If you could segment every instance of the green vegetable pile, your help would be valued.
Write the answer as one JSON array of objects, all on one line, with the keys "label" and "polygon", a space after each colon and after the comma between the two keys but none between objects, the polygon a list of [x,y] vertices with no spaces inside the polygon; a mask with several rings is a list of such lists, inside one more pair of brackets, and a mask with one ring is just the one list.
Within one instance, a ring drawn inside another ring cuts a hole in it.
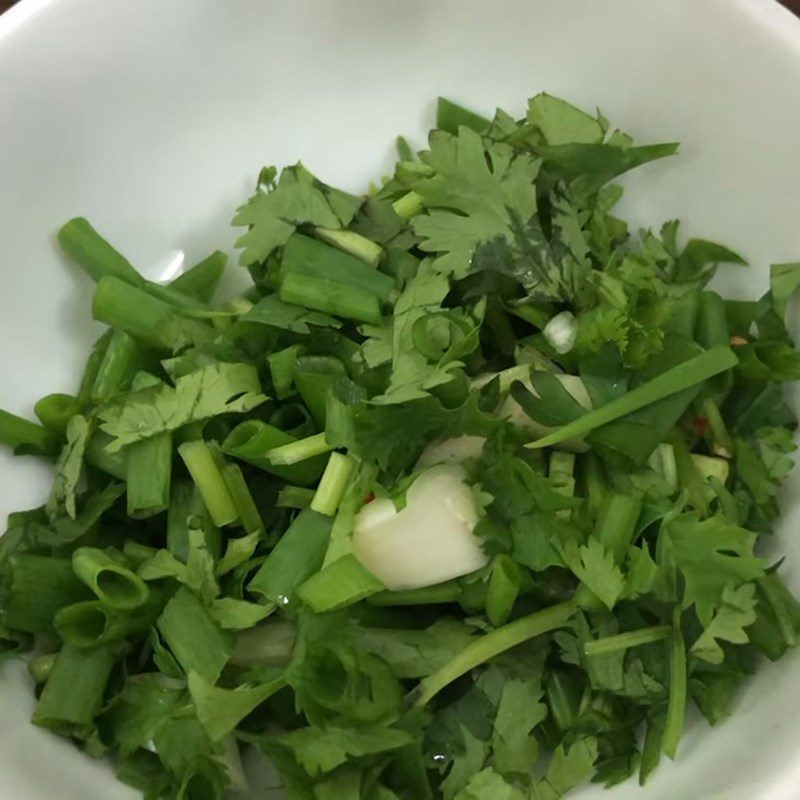
[{"label": "green vegetable pile", "polygon": [[[0,547],[0,657],[27,653],[37,696],[33,722],[70,739],[92,756],[112,755],[119,777],[152,799],[213,800],[244,784],[239,751],[254,746],[278,766],[290,800],[554,800],[589,780],[613,787],[635,773],[644,784],[663,754],[675,758],[690,702],[714,725],[731,712],[739,688],[765,656],[776,660],[798,641],[800,608],[773,565],[755,554],[779,516],[778,491],[793,465],[795,419],[781,385],[800,377],[800,356],[786,331],[786,305],[800,282],[800,263],[772,266],[769,291],[758,301],[732,301],[706,288],[720,262],[745,265],[740,255],[700,238],[680,246],[676,221],[632,236],[614,212],[622,172],[675,153],[676,144],[638,145],[602,118],[540,93],[520,121],[499,110],[491,121],[442,99],[427,149],[417,154],[400,138],[395,173],[361,197],[325,185],[301,165],[261,170],[255,194],[236,212],[241,260],[253,282],[242,298],[211,304],[227,258],[216,252],[165,286],[148,281],[83,219],[73,219],[58,234],[63,249],[95,281],[93,315],[109,327],[94,345],[75,395],[49,394],[34,407],[39,424],[0,411],[0,443],[54,461],[54,484],[44,506],[11,514]],[[468,530],[447,535],[479,558],[480,569],[445,562],[451,578],[428,585],[394,584],[395,570],[441,567],[439,528],[405,553],[401,537],[392,563],[369,562],[356,545],[371,508],[411,508],[411,488],[434,474],[467,484]]]}]

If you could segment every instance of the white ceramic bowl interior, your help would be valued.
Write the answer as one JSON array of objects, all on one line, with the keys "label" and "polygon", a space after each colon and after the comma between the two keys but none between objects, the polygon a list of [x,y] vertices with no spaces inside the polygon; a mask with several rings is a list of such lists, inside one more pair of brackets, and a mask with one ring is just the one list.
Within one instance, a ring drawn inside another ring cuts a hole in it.
[{"label": "white ceramic bowl interior", "polygon": [[[597,105],[615,123],[644,142],[681,140],[680,156],[644,168],[628,179],[624,212],[633,222],[653,227],[674,216],[684,219],[683,233],[721,240],[749,257],[752,268],[728,272],[718,285],[740,296],[765,289],[769,262],[800,259],[800,22],[771,0],[382,0],[23,0],[0,20],[0,405],[25,415],[44,392],[72,390],[97,325],[90,322],[91,285],[55,250],[53,232],[70,216],[84,214],[148,276],[161,279],[216,248],[232,251],[231,217],[262,165],[303,161],[326,181],[356,191],[391,165],[394,135],[402,133],[421,146],[439,93],[488,112],[498,104],[517,114],[528,97],[544,89],[588,108]],[[714,730],[692,720],[676,764],[664,764],[644,792],[632,783],[608,792],[593,786],[575,798],[673,800],[797,800],[800,790],[800,661],[790,656],[776,666],[766,664],[742,694],[735,716]],[[27,723],[33,702],[25,670],[17,662],[0,665],[0,800],[44,800],[56,793],[63,800],[135,798],[138,794],[117,784],[108,768]],[[0,513],[39,504],[46,490],[47,472],[33,459],[14,460],[0,452]],[[787,512],[778,537],[790,582],[800,590],[800,471],[785,496]],[[270,778],[260,778],[251,794],[262,799]]]}]

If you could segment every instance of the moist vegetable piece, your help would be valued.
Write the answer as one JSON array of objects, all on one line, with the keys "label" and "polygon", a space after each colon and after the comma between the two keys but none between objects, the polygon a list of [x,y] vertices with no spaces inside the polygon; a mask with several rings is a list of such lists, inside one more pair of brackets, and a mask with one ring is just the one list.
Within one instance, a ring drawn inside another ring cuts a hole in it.
[{"label": "moist vegetable piece", "polygon": [[793,466],[795,419],[782,385],[800,377],[800,357],[787,330],[787,310],[800,281],[800,263],[772,265],[768,290],[758,301],[727,300],[708,286],[719,264],[746,265],[734,251],[703,239],[680,240],[677,221],[634,235],[614,211],[623,172],[677,152],[675,143],[637,145],[609,122],[541,93],[520,120],[500,110],[490,120],[443,99],[426,149],[417,153],[399,138],[396,170],[362,197],[327,186],[302,165],[261,170],[254,195],[235,214],[241,262],[253,283],[238,300],[212,303],[228,259],[215,252],[166,286],[149,281],[84,219],[70,220],[58,233],[63,250],[95,282],[93,316],[105,325],[76,384],[35,404],[37,422],[0,411],[0,443],[54,464],[53,489],[39,508],[12,513],[0,545],[0,658],[27,654],[37,696],[33,722],[67,738],[93,757],[111,755],[119,777],[153,799],[213,800],[244,785],[240,750],[254,747],[276,763],[291,800],[556,800],[589,780],[612,787],[636,774],[643,785],[664,755],[676,758],[690,702],[714,725],[735,710],[738,689],[764,658],[778,659],[798,642],[800,607],[782,580],[782,564],[760,558],[760,541],[779,520],[779,490]]}]

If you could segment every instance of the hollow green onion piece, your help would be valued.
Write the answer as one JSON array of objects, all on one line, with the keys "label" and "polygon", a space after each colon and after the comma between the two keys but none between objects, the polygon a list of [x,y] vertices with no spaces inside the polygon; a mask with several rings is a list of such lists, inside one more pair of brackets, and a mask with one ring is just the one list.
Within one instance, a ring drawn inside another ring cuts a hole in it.
[{"label": "hollow green onion piece", "polygon": [[421,196],[414,191],[410,191],[392,203],[392,208],[398,216],[404,219],[409,219],[422,211],[423,203]]},{"label": "hollow green onion piece", "polygon": [[639,775],[639,785],[644,787],[649,777],[659,764],[662,750],[662,744],[666,718],[666,713],[662,710],[652,710],[647,720],[647,724],[640,762]]},{"label": "hollow green onion piece", "polygon": [[317,226],[314,230],[315,237],[355,257],[372,267],[377,267],[383,255],[383,248],[378,244],[357,233],[350,231],[331,229]]},{"label": "hollow green onion piece", "polygon": [[291,660],[296,639],[296,627],[288,621],[275,619],[268,621],[257,626],[237,633],[235,647],[229,662],[235,666],[250,668],[259,667],[282,667],[287,665]]},{"label": "hollow green onion piece", "polygon": [[457,602],[462,593],[462,585],[456,581],[448,581],[443,583],[423,588],[397,591],[383,591],[368,598],[367,603],[372,606],[381,607],[404,606],[413,606],[431,604],[443,604]]},{"label": "hollow green onion piece", "polygon": [[479,637],[454,656],[449,663],[421,681],[414,693],[414,705],[419,707],[425,705],[444,688],[458,678],[494,657],[530,639],[565,626],[574,614],[576,609],[572,603],[566,602],[545,609],[516,620]]},{"label": "hollow green onion piece", "polygon": [[215,293],[223,274],[228,260],[226,255],[220,251],[216,251],[172,280],[168,286],[188,297],[193,298],[203,303],[209,303]]},{"label": "hollow green onion piece", "polygon": [[729,331],[726,313],[726,302],[718,293],[707,290],[700,294],[699,312],[695,339],[706,349],[718,346],[729,345]]},{"label": "hollow green onion piece", "polygon": [[141,564],[155,556],[158,551],[156,548],[149,546],[133,540],[127,539],[123,546],[123,553],[133,567],[138,568]]},{"label": "hollow green onion piece", "polygon": [[271,465],[276,466],[293,465],[311,458],[330,452],[333,448],[329,445],[323,432],[269,450],[265,455]]},{"label": "hollow green onion piece", "polygon": [[344,285],[328,279],[290,272],[284,276],[279,289],[279,296],[282,301],[347,319],[380,325],[381,319],[380,303],[378,297],[366,290]]},{"label": "hollow green onion piece", "polygon": [[219,461],[211,446],[206,441],[196,440],[189,442],[185,442],[179,446],[178,451],[202,497],[211,518],[215,525],[222,526],[234,523],[238,518],[238,510],[223,476]]},{"label": "hollow green onion piece", "polygon": [[104,276],[113,276],[136,286],[144,285],[144,279],[125,257],[109,244],[92,226],[85,218],[74,218],[67,222],[60,230],[58,234],[59,243],[66,254],[89,274],[97,284]]},{"label": "hollow green onion piece", "polygon": [[366,265],[363,261],[313,238],[295,233],[289,240],[284,248],[281,270],[282,281],[292,274],[296,278],[313,280],[320,279],[344,290],[351,289],[373,295],[381,302],[387,301],[395,288],[394,278]]},{"label": "hollow green onion piece", "polygon": [[703,415],[708,421],[709,425],[710,441],[709,446],[713,454],[721,457],[730,458],[734,452],[734,446],[733,439],[724,421],[721,413],[718,407],[712,398],[707,398],[702,401],[701,407]]},{"label": "hollow green onion piece", "polygon": [[259,512],[240,467],[235,464],[227,464],[223,470],[223,477],[236,506],[239,521],[247,533],[256,533],[263,532],[264,526]]},{"label": "hollow green onion piece", "polygon": [[297,590],[298,595],[314,612],[319,613],[330,611],[350,605],[384,590],[385,586],[357,560],[353,554],[348,554],[330,564],[304,582]]},{"label": "hollow green onion piece", "polygon": [[336,513],[356,464],[355,459],[349,455],[332,452],[329,458],[328,464],[323,474],[311,505],[312,510],[325,515],[332,516]]},{"label": "hollow green onion piece", "polygon": [[98,369],[91,392],[91,399],[98,404],[106,403],[128,388],[141,365],[140,346],[128,333],[120,329],[114,329]]},{"label": "hollow green onion piece", "polygon": [[224,630],[211,618],[199,599],[185,587],[181,587],[166,605],[157,623],[158,629],[186,674],[193,670],[212,683],[216,681],[233,650],[234,640],[233,634]]},{"label": "hollow green onion piece", "polygon": [[32,452],[43,455],[53,455],[60,449],[60,437],[42,426],[6,411],[0,410],[0,443],[23,452]]},{"label": "hollow green onion piece", "polygon": [[494,559],[490,575],[485,604],[487,617],[494,627],[499,627],[507,622],[519,593],[521,578],[520,570],[516,563],[506,555],[501,554]]},{"label": "hollow green onion piece", "polygon": [[296,589],[321,568],[329,541],[332,522],[330,518],[309,510],[300,513],[277,543],[248,585],[248,591],[261,595],[270,601],[279,605],[286,605],[291,599]]},{"label": "hollow green onion piece", "polygon": [[585,436],[593,430],[660,400],[701,383],[710,378],[735,366],[739,360],[728,347],[716,347],[698,355],[679,365],[663,373],[623,395],[561,427],[552,433],[526,445],[526,447],[537,449],[549,447],[575,437]]},{"label": "hollow green onion piece", "polygon": [[212,328],[200,321],[181,317],[170,304],[116,277],[103,277],[96,286],[93,302],[93,317],[97,320],[124,331],[142,343],[158,348],[176,350],[193,342],[209,340],[213,334]]},{"label": "hollow green onion piece", "polygon": [[41,684],[48,680],[57,659],[59,653],[47,653],[33,659],[28,662],[28,669],[29,673],[36,684]]},{"label": "hollow green onion piece", "polygon": [[34,406],[34,413],[44,427],[60,436],[65,436],[67,424],[71,417],[81,412],[81,404],[77,397],[68,394],[56,393],[41,398]]},{"label": "hollow green onion piece", "polygon": [[642,497],[637,495],[617,494],[613,493],[607,495],[600,509],[595,528],[597,537],[607,550],[612,553],[617,564],[621,564],[624,560],[634,536],[638,519],[642,509]]},{"label": "hollow green onion piece", "polygon": [[281,507],[299,509],[304,509],[309,507],[315,494],[315,490],[302,487],[294,486],[285,486],[279,491],[276,502],[276,507]]},{"label": "hollow green onion piece", "polygon": [[145,518],[153,516],[168,508],[170,496],[173,452],[173,436],[171,432],[165,432],[132,444],[125,449],[126,463],[127,498],[127,514],[134,518]]},{"label": "hollow green onion piece", "polygon": [[76,575],[91,589],[98,598],[111,608],[124,610],[137,608],[147,602],[150,596],[150,592],[146,584],[139,576],[126,566],[124,557],[116,554],[112,555],[97,548],[89,547],[77,548],[72,557],[72,565]]},{"label": "hollow green onion piece", "polygon": [[671,626],[665,625],[660,625],[607,637],[585,643],[584,651],[587,656],[597,656],[622,651],[631,648],[663,640],[671,636],[672,630]]},{"label": "hollow green onion piece", "polygon": [[112,476],[125,482],[127,475],[127,463],[126,450],[120,450],[113,452],[108,451],[107,445],[112,441],[112,437],[101,431],[95,431],[88,442],[84,456],[86,462]]},{"label": "hollow green onion piece", "polygon": [[66,644],[60,651],[34,711],[33,722],[44,727],[59,727],[64,724],[80,726],[89,725],[99,711],[111,671],[119,652],[114,645],[83,650]]},{"label": "hollow green onion piece", "polygon": [[275,465],[270,461],[268,454],[277,448],[297,442],[295,438],[274,426],[259,420],[249,420],[241,423],[232,431],[222,444],[223,453],[239,459],[292,483],[306,485],[316,482],[322,473],[326,463],[324,456],[326,450],[317,456],[295,464],[281,466]]},{"label": "hollow green onion piece", "polygon": [[673,629],[669,641],[669,694],[666,720],[662,746],[663,751],[669,758],[675,758],[683,731],[687,699],[687,666],[686,651],[680,624],[681,609],[676,608],[673,613]]},{"label": "hollow green onion piece", "polygon": [[132,635],[147,631],[154,622],[160,610],[160,603],[151,602],[142,607],[129,611],[121,611],[109,607],[100,601],[94,600],[77,603],[61,608],[55,616],[54,621],[55,630],[65,643],[82,648],[89,648],[122,640]]},{"label": "hollow green onion piece", "polygon": [[69,560],[25,553],[20,553],[9,557],[9,589],[4,611],[3,621],[10,628],[30,633],[46,633],[53,631],[53,620],[57,611],[62,607],[91,597],[91,593],[76,576]]}]

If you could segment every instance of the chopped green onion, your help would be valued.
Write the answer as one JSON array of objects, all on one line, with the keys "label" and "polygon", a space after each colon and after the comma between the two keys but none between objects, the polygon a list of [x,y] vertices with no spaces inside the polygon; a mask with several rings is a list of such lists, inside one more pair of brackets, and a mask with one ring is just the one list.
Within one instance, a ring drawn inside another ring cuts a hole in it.
[{"label": "chopped green onion", "polygon": [[86,584],[100,600],[113,609],[126,610],[137,608],[149,600],[150,592],[146,584],[139,576],[126,566],[124,557],[91,547],[81,547],[72,554],[72,566],[78,578]]},{"label": "chopped green onion", "polygon": [[297,635],[296,628],[292,623],[282,620],[271,620],[250,629],[241,631],[237,634],[235,647],[230,659],[232,665],[249,668],[266,667],[286,667],[291,660]]},{"label": "chopped green onion", "polygon": [[328,279],[289,272],[282,280],[279,292],[279,296],[282,301],[347,319],[380,325],[381,319],[380,303],[378,297],[366,290],[344,285]]},{"label": "chopped green onion", "polygon": [[572,422],[561,427],[552,433],[526,445],[530,448],[539,449],[552,446],[572,438],[585,436],[595,429],[667,397],[694,386],[737,365],[738,359],[728,347],[716,347],[698,355],[679,365],[670,369],[638,387],[598,408],[588,412]]},{"label": "chopped green onion", "polygon": [[222,444],[222,452],[234,457],[291,482],[306,485],[316,482],[324,470],[325,464],[324,454],[329,451],[329,447],[316,456],[294,464],[281,466],[273,464],[269,456],[275,449],[298,442],[295,438],[274,426],[259,420],[247,420],[234,428]]},{"label": "chopped green onion", "polygon": [[343,497],[356,464],[355,459],[348,455],[332,452],[329,458],[328,464],[323,474],[311,505],[312,510],[324,515],[333,516],[336,512]]},{"label": "chopped green onion", "polygon": [[382,607],[427,605],[432,604],[445,604],[459,601],[463,590],[461,584],[456,581],[447,581],[437,585],[415,589],[395,591],[383,591],[368,598],[367,603],[372,606]]},{"label": "chopped green onion", "polygon": [[329,452],[333,449],[326,439],[324,432],[268,450],[265,455],[270,464],[274,466],[284,466],[296,464]]},{"label": "chopped green onion", "polygon": [[596,535],[607,551],[612,553],[617,564],[622,564],[636,532],[636,527],[642,508],[643,502],[641,496],[637,495],[617,494],[607,494],[599,511],[596,527]]},{"label": "chopped green onion", "polygon": [[302,510],[309,507],[315,494],[314,490],[296,486],[285,486],[279,491],[276,503],[277,507],[293,508]]},{"label": "chopped green onion", "polygon": [[85,218],[74,218],[63,225],[58,234],[59,243],[66,254],[87,272],[96,283],[106,276],[113,276],[135,286],[142,285],[145,281],[128,260],[107,242],[91,225]]},{"label": "chopped green onion", "polygon": [[98,369],[91,392],[91,399],[96,403],[101,404],[110,401],[128,388],[141,365],[141,356],[139,346],[135,340],[123,330],[114,329]]},{"label": "chopped green onion", "polygon": [[33,659],[28,662],[28,671],[36,684],[43,684],[49,678],[58,657],[58,653],[47,653]]},{"label": "chopped green onion", "polygon": [[134,518],[144,518],[153,516],[168,508],[170,495],[173,451],[173,436],[171,432],[164,432],[130,445],[125,449],[127,492],[127,514]]},{"label": "chopped green onion", "polygon": [[66,644],[58,655],[34,711],[33,720],[35,724],[58,729],[63,725],[89,726],[100,709],[111,670],[117,658],[117,651],[113,645],[91,649],[82,649]]},{"label": "chopped green onion", "polygon": [[68,394],[56,393],[41,398],[34,407],[34,412],[44,427],[61,436],[65,436],[67,425],[72,416],[81,413],[81,404],[78,398]]},{"label": "chopped green onion", "polygon": [[422,211],[423,203],[421,196],[412,190],[399,198],[392,203],[392,208],[398,216],[404,219],[409,219]]},{"label": "chopped green onion", "polygon": [[112,440],[110,436],[102,431],[95,431],[88,442],[84,456],[86,462],[108,474],[123,481],[127,479],[127,462],[126,451],[122,450],[111,452],[107,446]]},{"label": "chopped green onion", "polygon": [[210,682],[216,682],[233,649],[234,639],[230,632],[222,630],[218,624],[211,618],[199,599],[185,587],[181,587],[167,604],[157,623],[158,629],[180,665],[187,674],[193,670]]},{"label": "chopped green onion", "polygon": [[330,535],[332,519],[307,509],[300,513],[277,543],[248,585],[248,589],[251,593],[260,594],[270,601],[279,605],[285,605],[289,603],[295,590],[322,566]]},{"label": "chopped green onion", "polygon": [[259,533],[264,531],[264,526],[259,512],[240,467],[235,464],[227,464],[223,470],[223,477],[236,507],[238,519],[247,533]]},{"label": "chopped green onion", "polygon": [[54,628],[65,643],[82,648],[90,648],[122,640],[133,635],[142,633],[149,630],[160,610],[159,604],[154,602],[131,611],[124,612],[106,606],[100,600],[82,602],[62,607],[54,617]]},{"label": "chopped green onion", "polygon": [[221,527],[238,521],[238,510],[223,475],[219,460],[210,444],[200,439],[180,444],[178,451],[202,497],[214,524]]},{"label": "chopped green onion", "polygon": [[42,426],[0,409],[0,443],[21,452],[32,452],[44,455],[54,455],[60,448],[60,438],[51,431]]},{"label": "chopped green onion", "polygon": [[9,557],[9,590],[4,611],[3,622],[10,628],[30,633],[46,633],[53,630],[53,620],[56,613],[61,607],[86,599],[92,595],[76,575],[69,560],[25,553],[19,553]]},{"label": "chopped green onion", "polygon": [[509,556],[501,554],[494,559],[491,570],[485,604],[487,617],[494,627],[499,627],[507,622],[520,591],[521,576],[519,567]]},{"label": "chopped green onion", "polygon": [[220,251],[215,251],[207,257],[175,278],[170,282],[169,287],[188,297],[193,298],[203,303],[208,303],[215,293],[223,274],[228,260],[226,255]]},{"label": "chopped green onion", "polygon": [[385,589],[384,585],[358,561],[353,554],[348,554],[326,566],[303,583],[297,590],[298,596],[316,613],[331,611],[360,601]]}]

